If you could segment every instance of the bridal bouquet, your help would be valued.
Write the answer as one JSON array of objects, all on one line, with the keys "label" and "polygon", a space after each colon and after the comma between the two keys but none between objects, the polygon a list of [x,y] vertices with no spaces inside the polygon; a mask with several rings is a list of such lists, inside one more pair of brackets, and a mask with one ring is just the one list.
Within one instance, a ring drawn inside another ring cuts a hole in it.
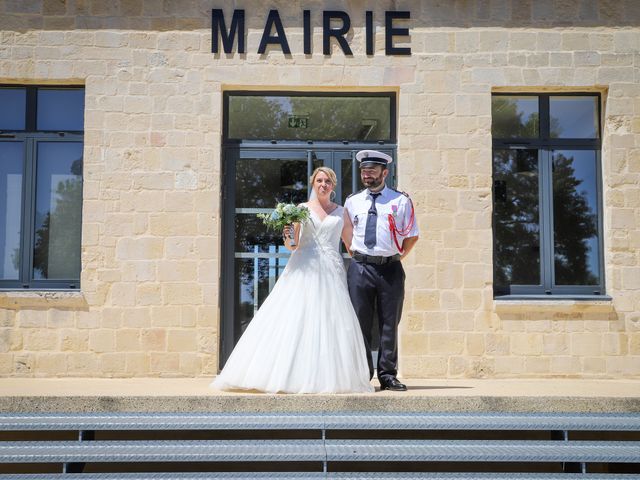
[{"label": "bridal bouquet", "polygon": [[[281,231],[287,226],[296,223],[300,223],[308,220],[310,213],[307,207],[302,206],[298,206],[294,204],[278,203],[273,211],[268,214],[257,214],[258,217],[262,219],[263,223],[270,229]],[[291,242],[291,246],[295,246],[295,242]]]}]

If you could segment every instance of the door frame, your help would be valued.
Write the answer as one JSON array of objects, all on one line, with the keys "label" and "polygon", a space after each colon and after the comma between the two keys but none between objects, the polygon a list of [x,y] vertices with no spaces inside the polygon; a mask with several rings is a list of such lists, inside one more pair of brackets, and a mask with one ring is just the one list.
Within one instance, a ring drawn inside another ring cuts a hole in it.
[{"label": "door frame", "polygon": [[339,184],[341,179],[341,172],[335,168],[335,153],[350,154],[352,163],[352,189],[356,192],[359,176],[355,154],[361,149],[379,149],[391,155],[394,160],[387,178],[387,185],[395,187],[397,176],[397,144],[316,142],[312,145],[302,142],[280,143],[252,142],[248,144],[227,145],[222,147],[221,164],[221,211],[222,215],[221,224],[221,264],[219,284],[220,314],[219,333],[219,354],[218,363],[221,370],[235,346],[235,284],[234,280],[235,264],[235,225],[236,161],[245,155],[250,158],[254,155],[258,157],[265,156],[270,152],[276,153],[279,158],[303,159],[306,157],[308,166],[307,179],[312,174],[311,157],[314,152],[329,152],[333,155],[329,162],[325,161],[325,165],[335,170],[339,176]]}]

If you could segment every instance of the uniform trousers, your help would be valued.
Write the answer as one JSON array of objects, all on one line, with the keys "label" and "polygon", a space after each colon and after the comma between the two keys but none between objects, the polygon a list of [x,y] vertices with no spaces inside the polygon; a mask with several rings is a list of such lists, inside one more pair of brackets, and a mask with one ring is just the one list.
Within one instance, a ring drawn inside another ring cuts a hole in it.
[{"label": "uniform trousers", "polygon": [[378,354],[377,369],[378,380],[397,376],[397,329],[401,317],[404,297],[404,289],[405,275],[401,262],[396,261],[381,265],[358,262],[352,259],[347,274],[349,293],[363,333],[368,359],[370,378],[373,378],[374,371],[371,347],[374,312],[375,307],[378,313],[380,345]]}]

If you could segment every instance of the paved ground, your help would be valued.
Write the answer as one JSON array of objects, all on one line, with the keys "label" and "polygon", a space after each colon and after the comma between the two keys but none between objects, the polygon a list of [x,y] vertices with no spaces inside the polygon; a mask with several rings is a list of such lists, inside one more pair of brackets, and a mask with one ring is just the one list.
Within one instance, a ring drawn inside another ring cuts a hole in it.
[{"label": "paved ground", "polygon": [[[407,393],[397,393],[388,391],[357,395],[362,397],[381,396],[412,396],[417,397],[468,396],[555,396],[564,397],[568,396],[589,397],[593,396],[613,398],[630,397],[640,397],[640,380],[593,380],[559,379],[548,380],[532,379],[481,379],[406,379],[406,384],[410,387]],[[117,397],[136,396],[223,396],[236,395],[265,397],[270,395],[257,392],[223,392],[214,390],[209,387],[212,378],[129,378],[125,379],[81,378],[0,378],[0,396],[113,396]],[[318,395],[295,395],[297,397],[316,396]],[[374,381],[374,385],[378,388],[378,383]]]},{"label": "paved ground", "polygon": [[276,411],[489,411],[604,412],[640,412],[640,380],[514,379],[493,380],[445,379],[406,379],[409,392],[377,392],[372,394],[314,395],[275,395],[252,392],[220,392],[209,389],[210,378],[165,378],[116,379],[76,378],[51,379],[27,378],[0,378],[0,412],[67,411]]}]

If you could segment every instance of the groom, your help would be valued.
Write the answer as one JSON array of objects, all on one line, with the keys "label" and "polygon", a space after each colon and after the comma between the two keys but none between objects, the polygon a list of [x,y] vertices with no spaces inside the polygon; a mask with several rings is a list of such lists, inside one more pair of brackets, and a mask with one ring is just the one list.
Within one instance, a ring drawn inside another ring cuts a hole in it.
[{"label": "groom", "polygon": [[345,220],[343,239],[352,256],[347,275],[350,297],[360,323],[365,341],[371,379],[374,372],[371,348],[374,307],[377,307],[379,323],[380,343],[377,366],[377,374],[382,390],[406,391],[408,387],[397,380],[397,328],[401,317],[404,294],[404,283],[405,275],[400,260],[406,256],[417,242],[419,234],[412,203],[407,194],[388,187],[385,183],[388,173],[388,164],[392,162],[392,156],[374,150],[362,150],[355,155],[359,163],[361,179],[365,189],[348,197],[344,205],[349,221]]}]

